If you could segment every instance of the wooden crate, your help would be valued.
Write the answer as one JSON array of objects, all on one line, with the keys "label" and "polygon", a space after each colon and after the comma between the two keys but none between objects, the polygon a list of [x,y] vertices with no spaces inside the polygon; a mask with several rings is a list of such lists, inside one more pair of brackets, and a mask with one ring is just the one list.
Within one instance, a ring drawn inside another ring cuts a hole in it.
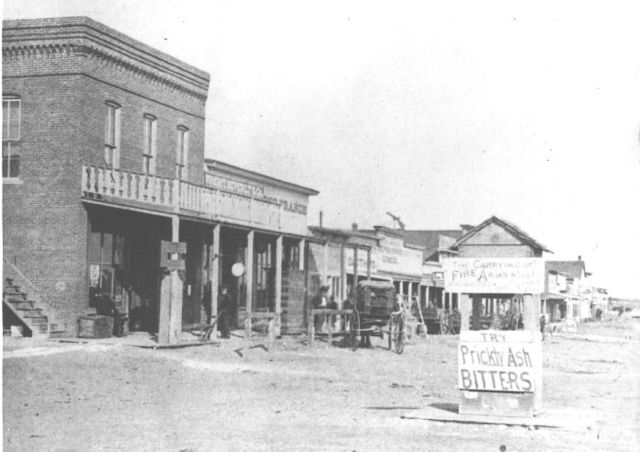
[{"label": "wooden crate", "polygon": [[81,316],[79,320],[79,330],[78,337],[85,338],[107,338],[112,337],[114,324],[114,317],[98,315],[87,315],[85,316]]}]

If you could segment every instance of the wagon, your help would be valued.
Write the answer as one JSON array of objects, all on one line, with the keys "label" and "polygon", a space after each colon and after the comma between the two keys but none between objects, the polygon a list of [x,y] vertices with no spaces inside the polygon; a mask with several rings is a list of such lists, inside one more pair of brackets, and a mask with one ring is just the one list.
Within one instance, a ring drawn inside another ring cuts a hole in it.
[{"label": "wagon", "polygon": [[403,353],[405,338],[405,312],[397,301],[394,285],[387,282],[361,281],[356,288],[355,301],[349,327],[351,345],[354,351],[362,344],[368,345],[370,335],[384,339],[385,333],[388,338],[388,346],[390,350],[395,346],[395,351],[399,354]]}]

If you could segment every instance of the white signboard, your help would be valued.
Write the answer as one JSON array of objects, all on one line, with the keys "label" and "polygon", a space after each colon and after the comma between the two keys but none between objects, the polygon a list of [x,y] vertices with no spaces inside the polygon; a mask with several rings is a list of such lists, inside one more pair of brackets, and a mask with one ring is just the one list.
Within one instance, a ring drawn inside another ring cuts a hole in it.
[{"label": "white signboard", "polygon": [[445,290],[449,292],[466,293],[503,293],[536,294],[544,292],[545,268],[543,259],[539,258],[451,258],[444,261],[443,266],[444,272]]},{"label": "white signboard", "polygon": [[375,255],[376,265],[378,270],[400,274],[422,276],[422,269],[423,255],[423,251],[405,247],[402,240],[386,237],[381,246],[374,248],[373,254]]},{"label": "white signboard", "polygon": [[[371,251],[371,271],[374,275],[378,271],[417,276],[422,276],[422,251],[408,248],[401,246],[394,246],[374,247]],[[358,270],[359,274],[366,274],[367,270],[367,252],[361,249],[358,253]],[[354,270],[354,265],[353,252],[348,253],[346,266],[348,274],[353,274]]]},{"label": "white signboard", "polygon": [[458,389],[473,391],[520,392],[531,392],[539,391],[541,387],[541,342],[539,334],[525,331],[502,331],[487,330],[483,331],[462,331],[458,351]]}]

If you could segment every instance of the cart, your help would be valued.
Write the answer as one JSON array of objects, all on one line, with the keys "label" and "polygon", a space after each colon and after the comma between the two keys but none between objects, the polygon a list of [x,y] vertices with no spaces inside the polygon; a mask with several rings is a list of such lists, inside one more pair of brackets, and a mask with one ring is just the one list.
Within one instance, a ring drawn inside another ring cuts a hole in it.
[{"label": "cart", "polygon": [[460,316],[460,312],[456,309],[446,312],[442,311],[439,316],[440,328],[440,333],[446,335],[451,334],[455,335],[460,333],[461,320]]},{"label": "cart", "polygon": [[400,354],[404,351],[405,335],[405,311],[397,301],[394,286],[390,282],[362,281],[357,285],[355,301],[349,327],[351,345],[354,352],[361,344],[368,345],[370,336],[376,336],[384,339],[384,335],[388,335],[388,346],[390,350],[395,347],[396,353]]}]

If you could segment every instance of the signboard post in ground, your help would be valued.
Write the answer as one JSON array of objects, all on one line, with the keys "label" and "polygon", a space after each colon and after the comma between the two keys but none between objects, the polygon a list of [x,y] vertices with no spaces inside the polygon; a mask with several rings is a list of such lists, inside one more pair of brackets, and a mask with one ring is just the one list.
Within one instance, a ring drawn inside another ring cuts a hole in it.
[{"label": "signboard post in ground", "polygon": [[[461,329],[458,351],[458,386],[461,392],[459,412],[463,414],[473,414],[503,416],[533,416],[542,409],[542,381],[541,336],[539,329],[540,295],[544,289],[544,261],[539,258],[452,258],[444,262],[445,291],[460,293]],[[502,308],[501,314],[515,313],[515,327],[519,325],[521,316],[523,329],[510,331],[499,329],[491,322],[491,329],[482,329],[482,318],[496,317]]]}]

